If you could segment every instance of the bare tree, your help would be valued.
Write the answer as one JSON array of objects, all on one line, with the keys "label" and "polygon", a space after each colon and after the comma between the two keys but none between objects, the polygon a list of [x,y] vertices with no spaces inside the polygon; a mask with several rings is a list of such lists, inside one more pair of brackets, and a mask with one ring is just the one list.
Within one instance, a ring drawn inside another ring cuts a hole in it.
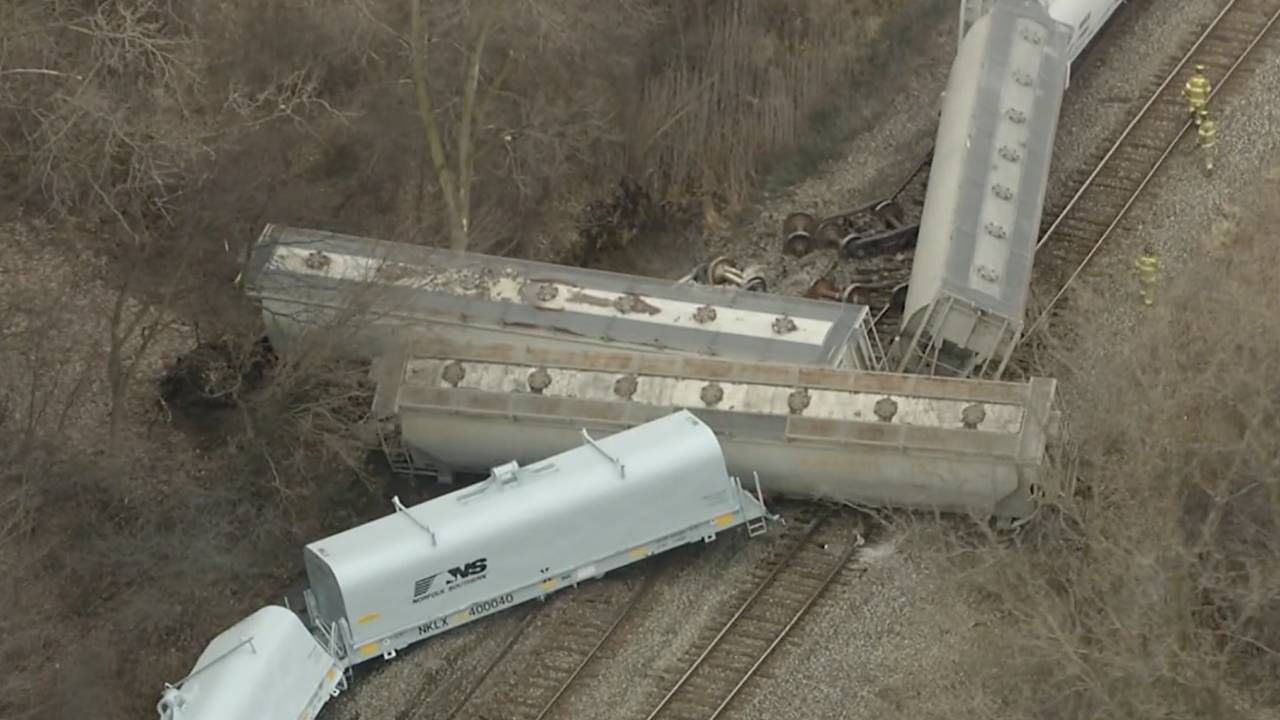
[{"label": "bare tree", "polygon": [[469,244],[471,224],[471,190],[474,176],[475,130],[484,120],[490,99],[501,87],[511,67],[511,54],[507,55],[496,74],[489,80],[482,97],[480,88],[486,45],[499,19],[496,13],[484,13],[478,18],[465,17],[461,23],[466,29],[475,28],[465,40],[467,57],[462,85],[462,105],[456,126],[452,158],[447,150],[428,78],[428,51],[432,41],[426,23],[421,0],[411,0],[410,50],[412,54],[411,67],[417,104],[425,135],[432,168],[444,198],[447,214],[451,249],[465,250]]}]

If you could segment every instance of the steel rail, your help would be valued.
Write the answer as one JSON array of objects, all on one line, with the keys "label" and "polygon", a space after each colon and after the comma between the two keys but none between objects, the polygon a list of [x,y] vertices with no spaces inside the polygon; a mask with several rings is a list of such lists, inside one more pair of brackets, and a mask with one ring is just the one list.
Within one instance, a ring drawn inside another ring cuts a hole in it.
[{"label": "steel rail", "polygon": [[1036,250],[1039,250],[1073,209],[1111,159],[1128,138],[1135,128],[1145,117],[1171,83],[1180,75],[1183,69],[1208,38],[1217,28],[1221,21],[1235,6],[1241,0],[1231,0],[1219,13],[1172,69],[1116,140],[1063,209],[1058,213],[1053,222],[1036,244]]},{"label": "steel rail", "polygon": [[[1093,187],[1093,182],[1107,166],[1109,161],[1130,137],[1135,127],[1146,118],[1150,110],[1166,91],[1169,85],[1193,59],[1204,43],[1219,27],[1222,21],[1242,0],[1231,0],[1199,37],[1193,47],[1180,60],[1111,147],[1037,243],[1037,251],[1045,244],[1059,225],[1070,213],[1084,193]],[[1194,118],[1188,118],[1151,167],[1095,242],[1089,251],[1018,341],[1019,346],[1025,342],[1043,323],[1057,304],[1109,238],[1178,144],[1194,124]],[[1206,101],[1211,101],[1222,89],[1240,66],[1280,19],[1280,7],[1278,7],[1213,87]]]},{"label": "steel rail", "polygon": [[851,543],[838,561],[831,569],[820,585],[812,593],[761,655],[752,665],[707,720],[716,720],[737,696],[739,692],[754,675],[794,626],[808,611],[816,601],[848,563],[858,548],[857,544]]},{"label": "steel rail", "polygon": [[[753,607],[760,595],[773,586],[777,577],[805,547],[823,525],[837,514],[832,509],[826,509],[809,524],[795,543],[756,586],[748,598],[744,600],[718,632],[645,719],[653,720],[665,710],[712,653],[738,624],[739,620]],[[822,591],[827,587],[847,562],[847,554],[830,574],[826,576],[816,591],[808,598],[801,611],[797,613],[774,640],[763,655],[767,656],[790,630]],[[732,699],[763,662],[763,656],[754,663],[730,694],[728,699]],[[717,715],[728,704],[727,699],[716,712]]]},{"label": "steel rail", "polygon": [[625,605],[595,644],[574,669],[535,717],[535,720],[543,720],[547,717],[576,680],[587,665],[596,657],[600,650],[629,616],[654,583],[655,574],[650,574]]},{"label": "steel rail", "polygon": [[[494,658],[474,682],[468,687],[460,701],[455,705],[446,716],[446,720],[453,720],[470,701],[480,688],[484,686],[488,678],[507,656],[531,625],[536,613],[536,608],[529,608],[516,628],[510,635]],[[416,708],[412,707],[408,708],[407,717],[415,719],[421,716],[422,709],[429,707],[430,703],[424,703]]]}]

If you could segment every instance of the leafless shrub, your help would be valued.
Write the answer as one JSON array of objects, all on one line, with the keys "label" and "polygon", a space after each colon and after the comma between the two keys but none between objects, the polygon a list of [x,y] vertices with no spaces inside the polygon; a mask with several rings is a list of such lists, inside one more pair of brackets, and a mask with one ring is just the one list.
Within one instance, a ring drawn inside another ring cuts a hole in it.
[{"label": "leafless shrub", "polygon": [[809,129],[812,114],[831,104],[843,83],[850,81],[880,23],[876,12],[889,4],[873,3],[865,5],[819,1],[802,3],[705,0],[683,4],[672,20],[663,52],[655,53],[655,67],[644,79],[627,145],[632,161],[663,200],[711,194],[732,204],[744,198],[769,160],[798,146]]},{"label": "leafless shrub", "polygon": [[[1280,346],[1280,300],[1268,275],[1280,255],[1267,239],[1265,221],[1242,230],[1229,258],[1203,256],[1157,307],[1140,317],[1137,327],[1108,329],[1091,322],[1071,349],[1047,343],[1067,389],[1073,435],[1078,440],[1081,492],[1011,546],[983,545],[979,553],[989,563],[980,578],[1010,622],[1008,646],[985,648],[982,654],[1007,658],[992,675],[1018,703],[1015,715],[1046,718],[1243,717],[1280,701],[1273,679],[1280,670],[1280,362],[1273,349]],[[1104,305],[1084,292],[1074,298],[1073,311],[1088,319]]]}]

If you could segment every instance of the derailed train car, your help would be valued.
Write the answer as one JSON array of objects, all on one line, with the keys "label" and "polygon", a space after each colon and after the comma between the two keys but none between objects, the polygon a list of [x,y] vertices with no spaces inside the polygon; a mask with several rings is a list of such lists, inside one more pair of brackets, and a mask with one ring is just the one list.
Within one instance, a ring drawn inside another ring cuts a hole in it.
[{"label": "derailed train car", "polygon": [[329,699],[346,688],[346,679],[340,664],[308,630],[299,616],[284,607],[272,605],[261,608],[214,638],[197,660],[191,673],[181,681],[166,686],[156,710],[162,720],[225,720],[240,718],[311,720]]},{"label": "derailed train car", "polygon": [[889,369],[927,374],[1000,378],[1022,331],[1060,106],[1066,86],[1072,39],[1072,26],[1054,19],[1037,0],[1003,0],[975,22],[962,39],[950,73],[932,161],[901,330],[890,351]]},{"label": "derailed train car", "polygon": [[764,500],[747,492],[728,472],[717,438],[707,425],[688,412],[678,412],[597,440],[582,431],[579,447],[522,468],[517,461],[493,469],[487,481],[466,488],[308,545],[305,554],[309,583],[308,614],[348,666],[376,656],[391,658],[404,646],[684,544],[715,539],[717,533],[745,523],[753,534],[765,531]]},{"label": "derailed train car", "polygon": [[1056,384],[1051,378],[1012,383],[842,371],[775,364],[652,355],[621,351],[538,350],[509,344],[442,343],[386,358],[377,364],[373,414],[388,423],[419,464],[464,471],[483,466],[496,456],[537,457],[571,445],[575,426],[605,432],[630,427],[680,408],[691,410],[719,435],[731,473],[759,471],[765,491],[798,498],[825,498],[864,505],[933,509],[966,513],[1013,522],[1032,516],[1042,495],[1058,492],[1045,465],[1058,414],[1053,406]]},{"label": "derailed train car", "polygon": [[867,307],[840,304],[439,249],[269,224],[254,245],[243,279],[244,292],[260,306],[267,334],[274,346],[284,349],[306,335],[322,338],[347,355],[367,361],[410,340],[518,341],[539,347],[615,347],[682,354],[866,369],[877,365],[869,337]]},{"label": "derailed train car", "polygon": [[485,482],[408,508],[395,501],[393,514],[307,545],[303,552],[309,587],[304,593],[309,633],[299,616],[280,606],[265,607],[213,639],[187,679],[166,687],[158,707],[161,720],[252,718],[259,720],[310,720],[329,698],[346,689],[345,671],[376,656],[390,660],[405,646],[685,544],[712,541],[721,533],[743,525],[752,536],[765,532],[770,518],[758,489],[753,496],[729,473],[715,434],[690,412],[676,412],[597,440],[582,430],[581,445],[523,467],[516,461],[495,468]]}]

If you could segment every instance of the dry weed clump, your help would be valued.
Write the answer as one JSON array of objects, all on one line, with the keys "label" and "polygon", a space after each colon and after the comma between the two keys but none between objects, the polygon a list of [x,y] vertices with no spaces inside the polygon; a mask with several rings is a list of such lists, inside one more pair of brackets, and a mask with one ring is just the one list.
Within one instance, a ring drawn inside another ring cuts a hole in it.
[{"label": "dry weed clump", "polygon": [[[1230,257],[1202,257],[1133,328],[1076,333],[1078,347],[1056,349],[1071,371],[1065,376],[1079,484],[1077,496],[1012,545],[985,548],[986,571],[980,575],[1010,622],[1008,647],[983,648],[993,663],[992,683],[1000,685],[1018,716],[1052,718],[1221,718],[1261,716],[1258,709],[1280,703],[1280,521],[1280,301],[1272,275],[1280,254],[1267,231],[1266,219],[1242,229]],[[1079,298],[1076,311],[1082,317],[1099,317],[1104,306],[1100,299]]]},{"label": "dry weed clump", "polygon": [[692,196],[715,198],[733,204],[744,199],[771,162],[802,145],[812,133],[816,114],[842,104],[847,115],[857,116],[861,103],[841,91],[860,77],[859,65],[871,55],[870,49],[893,4],[885,2],[850,3],[819,0],[800,2],[734,0],[685,3],[652,59],[653,68],[643,80],[628,148],[635,166],[659,198],[670,201]]}]

